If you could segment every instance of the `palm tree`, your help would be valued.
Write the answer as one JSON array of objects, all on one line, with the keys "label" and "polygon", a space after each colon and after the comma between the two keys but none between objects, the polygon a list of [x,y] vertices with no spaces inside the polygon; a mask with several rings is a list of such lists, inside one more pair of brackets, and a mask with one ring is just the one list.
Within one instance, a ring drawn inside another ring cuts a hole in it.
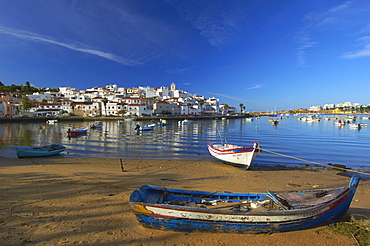
[{"label": "palm tree", "polygon": [[108,101],[108,99],[106,98],[104,98],[100,101],[104,104],[104,108],[105,114],[107,117],[106,105]]},{"label": "palm tree", "polygon": [[243,105],[244,107],[243,103],[241,103],[239,104],[241,111],[240,113],[244,112],[243,111]]},{"label": "palm tree", "polygon": [[228,110],[227,109],[230,107],[226,104],[223,105],[224,112]]},{"label": "palm tree", "polygon": [[188,115],[189,115],[191,103],[187,103],[188,111]]},{"label": "palm tree", "polygon": [[198,102],[200,106],[201,114],[202,116],[202,107],[204,103],[205,103],[203,99],[200,99],[202,100],[198,100],[200,101]]}]

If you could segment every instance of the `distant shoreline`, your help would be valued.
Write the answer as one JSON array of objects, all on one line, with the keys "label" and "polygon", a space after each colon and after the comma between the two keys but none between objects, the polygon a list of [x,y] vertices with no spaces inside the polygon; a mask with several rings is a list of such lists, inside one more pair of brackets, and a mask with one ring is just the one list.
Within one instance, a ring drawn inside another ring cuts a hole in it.
[{"label": "distant shoreline", "polygon": [[[62,122],[65,121],[108,121],[129,120],[125,117],[89,117],[71,116],[66,117],[10,117],[4,117],[0,118],[0,123],[23,122],[21,123],[28,122],[33,122],[31,123],[40,122],[45,122],[48,120],[57,119]],[[140,121],[157,120],[161,119],[172,120],[182,120],[187,119],[192,120],[215,119],[219,119],[224,118],[228,119],[241,118],[249,118],[254,116],[250,114],[246,114],[244,115],[223,115],[201,116],[187,116],[183,115],[177,116],[164,116],[160,117],[154,116],[147,116],[131,118],[133,119],[131,120]]]},{"label": "distant shoreline", "polygon": [[[48,120],[57,119],[62,122],[64,121],[68,122],[69,121],[112,121],[125,120],[146,121],[163,119],[170,120],[182,120],[186,119],[193,120],[202,120],[213,119],[215,120],[224,118],[229,119],[247,118],[259,116],[277,117],[277,114],[260,114],[256,113],[254,114],[249,114],[227,115],[187,115],[165,116],[143,116],[131,118],[117,116],[117,117],[112,116],[94,117],[69,116],[63,117],[65,116],[59,117],[0,117],[0,123],[4,123],[21,122],[21,123],[28,122],[33,122],[31,123],[40,122],[45,122]],[[337,114],[329,113],[323,115],[348,115],[347,113]],[[356,115],[369,115],[366,113],[356,113]]]}]

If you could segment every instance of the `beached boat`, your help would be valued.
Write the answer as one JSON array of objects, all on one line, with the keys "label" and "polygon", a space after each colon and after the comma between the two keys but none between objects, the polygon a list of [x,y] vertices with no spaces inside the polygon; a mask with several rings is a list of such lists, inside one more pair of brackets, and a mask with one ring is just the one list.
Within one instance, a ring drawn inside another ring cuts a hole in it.
[{"label": "beached boat", "polygon": [[292,231],[305,229],[332,222],[347,211],[354,195],[359,182],[359,176],[353,176],[349,183],[349,187],[287,192],[246,193],[212,192],[166,188],[144,185],[131,193],[129,201],[133,211],[141,225],[147,228],[176,231],[198,231],[224,233],[264,233]]},{"label": "beached boat", "polygon": [[101,129],[103,125],[104,124],[100,121],[95,121],[91,123],[90,124],[90,128],[93,129]]},{"label": "beached boat", "polygon": [[68,128],[67,133],[69,137],[79,136],[87,133],[88,129],[88,127],[81,127],[83,128],[73,129],[69,129]]},{"label": "beached boat", "polygon": [[261,152],[259,146],[260,145],[256,142],[255,141],[253,147],[248,147],[237,145],[230,144],[226,143],[218,144],[207,143],[210,154],[214,157],[222,161],[229,163],[242,165],[248,168],[256,157]]},{"label": "beached boat", "polygon": [[35,157],[43,157],[48,156],[57,155],[61,152],[65,150],[65,147],[59,144],[51,144],[49,145],[37,147],[22,147],[16,148],[16,153],[18,158]]}]

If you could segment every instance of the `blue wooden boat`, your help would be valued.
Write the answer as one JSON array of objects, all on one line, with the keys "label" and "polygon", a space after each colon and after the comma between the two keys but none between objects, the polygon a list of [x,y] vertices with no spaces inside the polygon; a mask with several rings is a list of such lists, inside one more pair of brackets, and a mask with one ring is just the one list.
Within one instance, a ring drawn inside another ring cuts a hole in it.
[{"label": "blue wooden boat", "polygon": [[349,183],[349,187],[275,193],[270,191],[263,193],[246,193],[212,192],[165,188],[148,185],[144,185],[132,192],[129,201],[135,215],[143,227],[175,231],[199,231],[225,233],[258,233],[281,232],[300,230],[332,222],[348,210],[359,182],[359,176],[353,176]]},{"label": "blue wooden boat", "polygon": [[16,153],[18,158],[35,157],[43,157],[48,156],[57,155],[61,152],[65,150],[65,147],[59,144],[51,144],[49,145],[37,147],[20,147],[16,149]]}]

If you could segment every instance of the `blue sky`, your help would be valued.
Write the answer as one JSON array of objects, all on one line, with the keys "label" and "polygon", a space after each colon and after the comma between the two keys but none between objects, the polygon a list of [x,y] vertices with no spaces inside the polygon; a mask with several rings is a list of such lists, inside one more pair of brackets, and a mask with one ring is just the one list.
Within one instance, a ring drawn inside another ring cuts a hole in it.
[{"label": "blue sky", "polygon": [[239,108],[240,103],[244,104],[248,111],[303,108],[329,103],[356,102],[363,104],[370,104],[370,3],[366,0],[343,1],[339,0],[139,0],[51,0],[0,0],[0,80],[6,85],[20,85],[28,81],[39,87],[50,87],[69,86],[81,89],[114,84],[124,87],[151,86],[169,86],[173,82],[181,89],[200,95],[219,98],[221,102]]}]

